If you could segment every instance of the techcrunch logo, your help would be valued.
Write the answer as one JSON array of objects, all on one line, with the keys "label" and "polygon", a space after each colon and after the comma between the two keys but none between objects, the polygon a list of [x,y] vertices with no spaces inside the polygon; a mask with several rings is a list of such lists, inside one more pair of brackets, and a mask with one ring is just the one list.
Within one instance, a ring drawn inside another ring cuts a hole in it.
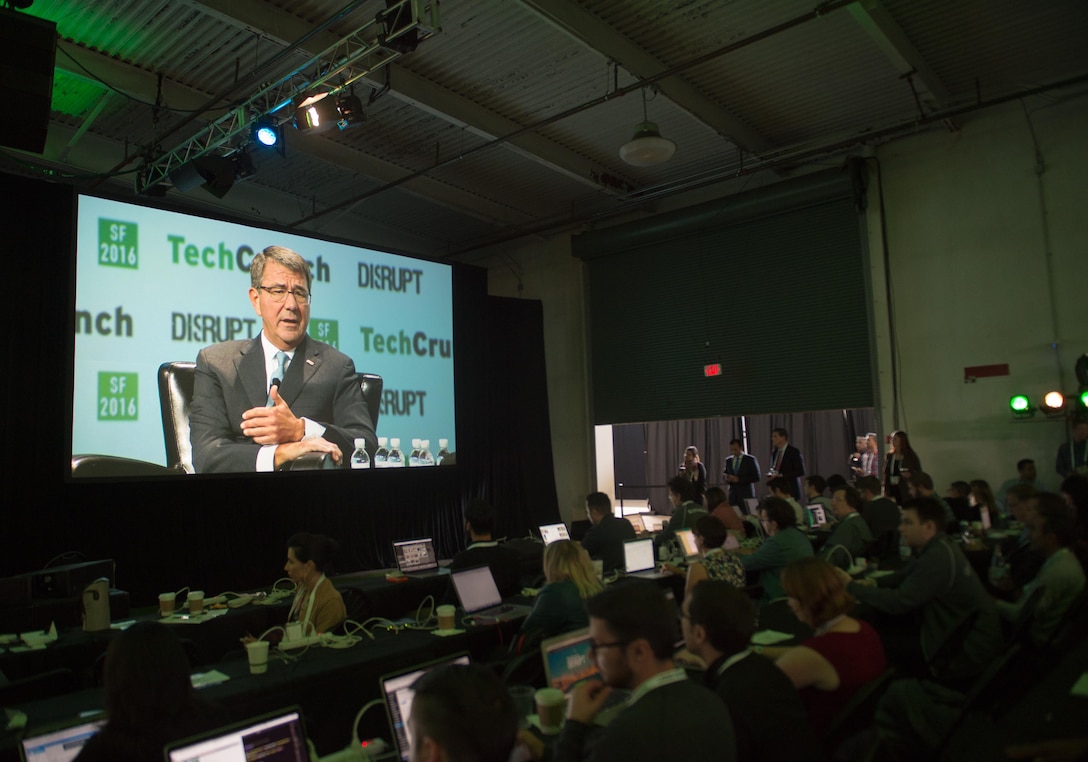
[{"label": "techcrunch logo", "polygon": [[402,330],[395,334],[380,334],[372,327],[363,326],[359,329],[363,336],[364,351],[383,354],[425,357],[451,358],[452,354],[452,339],[429,338],[423,331],[418,331],[411,335]]},{"label": "techcrunch logo", "polygon": [[119,372],[98,372],[97,419],[101,421],[134,421],[138,419],[138,374]]},{"label": "techcrunch logo", "polygon": [[103,266],[117,267],[131,269],[138,269],[138,225],[135,223],[99,218],[99,224],[98,265]]},{"label": "techcrunch logo", "polygon": [[133,337],[133,315],[124,312],[123,306],[117,306],[112,315],[106,310],[92,316],[91,312],[86,310],[77,310],[75,314],[76,322],[76,334],[97,334],[105,336],[115,335],[119,337]]},{"label": "techcrunch logo", "polygon": [[424,404],[427,393],[425,390],[400,390],[384,389],[379,408],[379,414],[383,417],[403,417],[412,415],[417,406],[419,416],[424,417]]},{"label": "techcrunch logo", "polygon": [[[200,244],[189,242],[181,235],[167,234],[167,240],[171,246],[171,260],[173,264],[230,271],[248,272],[256,251],[245,243],[233,250],[221,241],[216,245]],[[322,282],[331,282],[331,268],[319,255],[315,261],[307,260],[315,281]]]}]

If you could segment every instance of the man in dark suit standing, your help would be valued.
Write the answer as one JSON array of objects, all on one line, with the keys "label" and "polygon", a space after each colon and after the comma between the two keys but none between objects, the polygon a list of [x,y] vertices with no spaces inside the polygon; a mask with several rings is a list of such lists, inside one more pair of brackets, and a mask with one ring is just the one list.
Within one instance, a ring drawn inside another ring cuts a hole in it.
[{"label": "man in dark suit standing", "polygon": [[772,430],[772,439],[773,447],[771,455],[771,469],[768,475],[769,479],[778,476],[784,477],[787,481],[790,492],[796,500],[802,493],[799,479],[805,474],[803,457],[798,449],[790,444],[787,430],[780,427]]},{"label": "man in dark suit standing", "polygon": [[623,545],[626,541],[636,539],[636,534],[631,523],[623,518],[618,518],[613,514],[611,500],[605,493],[595,492],[586,496],[586,506],[587,516],[592,526],[582,540],[583,547],[592,559],[602,561],[603,572],[608,572],[625,567]]},{"label": "man in dark suit standing", "polygon": [[272,471],[308,452],[326,452],[340,465],[354,449],[354,439],[365,439],[370,452],[377,446],[374,429],[351,359],[331,346],[308,337],[312,277],[308,263],[298,253],[283,247],[270,246],[252,259],[249,300],[262,321],[262,333],[254,339],[222,342],[202,349],[197,358],[190,423],[194,467],[198,473],[260,471]]},{"label": "man in dark suit standing", "polygon": [[729,444],[731,455],[726,461],[723,471],[723,476],[728,485],[728,496],[730,505],[742,506],[745,498],[755,498],[754,486],[760,479],[758,462],[754,456],[744,453],[742,444],[739,439],[732,439]]}]

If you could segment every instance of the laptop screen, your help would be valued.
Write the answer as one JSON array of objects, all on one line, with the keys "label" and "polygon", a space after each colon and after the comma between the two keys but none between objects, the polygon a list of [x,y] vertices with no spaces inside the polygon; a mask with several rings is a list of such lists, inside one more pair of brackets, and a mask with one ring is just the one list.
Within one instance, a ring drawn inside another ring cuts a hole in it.
[{"label": "laptop screen", "polygon": [[549,545],[554,542],[561,540],[570,540],[567,528],[565,524],[542,525],[539,528],[544,544]]},{"label": "laptop screen", "polygon": [[642,517],[636,513],[625,517],[632,526],[636,533],[644,533],[646,530]]},{"label": "laptop screen", "polygon": [[653,539],[648,538],[639,540],[631,540],[624,543],[625,570],[627,574],[655,569],[656,561]]},{"label": "laptop screen", "polygon": [[759,500],[758,498],[745,498],[743,508],[746,514],[749,515],[758,516]]},{"label": "laptop screen", "polygon": [[490,569],[487,565],[452,572],[451,577],[455,591],[465,612],[469,614],[501,604],[502,599]]},{"label": "laptop screen", "polygon": [[248,762],[253,759],[269,762],[308,762],[309,754],[300,710],[295,709],[285,710],[214,731],[195,738],[168,745],[165,752],[166,762]]},{"label": "laptop screen", "polygon": [[469,655],[459,654],[414,667],[409,671],[385,676],[379,679],[395,743],[401,760],[408,761],[413,742],[409,735],[408,721],[414,697],[413,684],[426,672],[437,667],[449,664],[469,664]]},{"label": "laptop screen", "polygon": [[681,544],[683,555],[686,557],[698,556],[699,552],[696,542],[693,530],[689,529],[685,529],[676,531],[676,535]]},{"label": "laptop screen", "polygon": [[76,758],[85,744],[107,722],[104,716],[95,720],[82,722],[62,728],[55,728],[22,738],[21,747],[23,758],[26,762],[70,762]]},{"label": "laptop screen", "polygon": [[401,572],[408,573],[426,571],[436,569],[439,565],[432,538],[425,539],[402,541],[393,544],[397,565]]},{"label": "laptop screen", "polygon": [[578,630],[544,640],[541,645],[546,678],[548,686],[567,692],[572,687],[583,680],[596,676],[599,672],[596,662],[590,654],[590,637],[587,627]]},{"label": "laptop screen", "polygon": [[821,526],[827,523],[826,513],[823,506],[817,503],[806,506],[811,526]]}]

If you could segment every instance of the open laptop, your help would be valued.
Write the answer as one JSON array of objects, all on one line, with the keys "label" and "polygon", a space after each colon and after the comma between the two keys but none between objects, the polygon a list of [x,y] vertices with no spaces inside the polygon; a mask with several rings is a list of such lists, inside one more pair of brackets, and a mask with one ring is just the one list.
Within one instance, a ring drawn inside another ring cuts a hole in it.
[{"label": "open laptop", "polygon": [[658,579],[668,576],[663,572],[657,571],[656,566],[657,558],[653,538],[640,539],[624,541],[624,551],[625,573],[629,576],[647,579]]},{"label": "open laptop", "polygon": [[666,522],[669,521],[669,516],[653,514],[642,514],[643,522],[648,532],[658,532],[662,531]]},{"label": "open laptop", "polygon": [[489,566],[480,566],[451,572],[452,583],[465,614],[479,620],[502,621],[520,618],[528,615],[531,609],[525,605],[504,604]]},{"label": "open laptop", "polygon": [[416,578],[425,578],[448,573],[447,569],[440,567],[432,538],[394,542],[393,547],[398,568],[404,575]]},{"label": "open laptop", "polygon": [[554,542],[562,540],[571,540],[565,523],[558,523],[560,524],[540,525],[539,530],[542,538],[545,545],[549,545]]},{"label": "open laptop", "polygon": [[380,685],[396,748],[400,759],[406,762],[410,758],[413,740],[409,734],[408,722],[414,697],[413,684],[424,674],[434,668],[451,664],[470,664],[467,652],[442,658],[409,668],[408,670],[390,674],[380,678]]},{"label": "open laptop", "polygon": [[759,498],[745,498],[743,501],[743,510],[747,515],[758,516],[759,508]]},{"label": "open laptop", "polygon": [[826,526],[827,522],[827,516],[823,505],[816,503],[806,505],[806,510],[809,520],[809,525],[814,528]]},{"label": "open laptop", "polygon": [[301,712],[296,706],[223,728],[185,740],[168,744],[165,750],[165,762],[249,762],[256,759],[265,762],[308,762],[309,754]]},{"label": "open laptop", "polygon": [[631,514],[624,517],[631,525],[637,534],[642,534],[646,532],[646,528],[641,515],[639,514]]},{"label": "open laptop", "polygon": [[676,536],[679,542],[681,554],[687,563],[699,557],[700,553],[696,542],[693,529],[683,529],[676,532]]},{"label": "open laptop", "polygon": [[[595,660],[590,653],[591,638],[587,627],[549,638],[542,641],[541,648],[546,684],[567,693],[577,684],[589,679],[600,679],[600,672]],[[613,707],[622,708],[629,697],[629,692],[624,690],[613,690],[607,699],[604,707],[595,719],[595,724],[604,725],[615,715],[607,711]]]},{"label": "open laptop", "polygon": [[21,740],[20,749],[22,762],[70,762],[76,758],[85,744],[106,722],[105,715],[99,715],[96,719],[90,720],[82,718],[68,720],[61,725],[54,724],[45,728],[35,731]]}]

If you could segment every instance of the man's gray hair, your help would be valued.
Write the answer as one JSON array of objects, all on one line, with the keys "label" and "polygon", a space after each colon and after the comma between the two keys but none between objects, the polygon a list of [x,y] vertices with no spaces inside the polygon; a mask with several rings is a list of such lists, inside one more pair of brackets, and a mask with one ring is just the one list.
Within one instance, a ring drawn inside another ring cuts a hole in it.
[{"label": "man's gray hair", "polygon": [[250,265],[251,285],[255,289],[261,286],[265,266],[268,261],[276,263],[296,274],[305,276],[307,290],[312,290],[312,276],[309,265],[305,259],[296,252],[288,248],[279,246],[269,246],[254,257]]}]

